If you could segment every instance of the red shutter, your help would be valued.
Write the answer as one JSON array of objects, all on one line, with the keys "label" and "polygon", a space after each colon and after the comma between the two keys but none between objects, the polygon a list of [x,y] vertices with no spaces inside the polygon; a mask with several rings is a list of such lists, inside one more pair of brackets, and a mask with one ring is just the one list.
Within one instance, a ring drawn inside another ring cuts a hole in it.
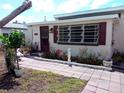
[{"label": "red shutter", "polygon": [[105,45],[106,43],[106,22],[103,22],[99,23],[99,45]]},{"label": "red shutter", "polygon": [[58,37],[57,38],[58,32],[58,26],[54,26],[54,31],[53,35],[54,39],[54,43],[57,43]]}]

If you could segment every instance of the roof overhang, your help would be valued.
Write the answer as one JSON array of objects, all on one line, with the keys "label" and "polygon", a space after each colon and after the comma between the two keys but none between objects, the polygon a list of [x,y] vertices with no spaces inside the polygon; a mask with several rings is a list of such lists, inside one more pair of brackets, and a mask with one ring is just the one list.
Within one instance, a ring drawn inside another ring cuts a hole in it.
[{"label": "roof overhang", "polygon": [[120,6],[116,7],[113,7],[100,9],[89,10],[76,12],[70,13],[58,14],[54,15],[55,19],[57,19],[63,17],[67,17],[71,16],[82,15],[91,14],[91,15],[95,13],[99,13],[100,14],[106,12],[111,14],[113,12],[117,13],[121,11],[124,11],[124,6]]},{"label": "roof overhang", "polygon": [[118,19],[119,17],[119,15],[117,14],[112,14],[114,15],[110,15],[96,16],[89,17],[81,18],[73,19],[63,20],[49,21],[43,22],[39,22],[29,23],[28,26],[37,25],[56,25],[68,23],[74,23],[78,22],[82,21],[80,22],[93,21],[102,20],[106,20],[110,19],[108,20],[112,19],[110,20],[114,19]]}]

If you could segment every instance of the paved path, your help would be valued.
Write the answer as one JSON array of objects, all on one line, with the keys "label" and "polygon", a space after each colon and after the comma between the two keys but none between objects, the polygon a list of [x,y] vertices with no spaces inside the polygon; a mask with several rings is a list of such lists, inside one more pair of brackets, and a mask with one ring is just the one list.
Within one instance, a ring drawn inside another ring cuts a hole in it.
[{"label": "paved path", "polygon": [[100,70],[93,69],[81,67],[76,66],[70,67],[67,65],[56,63],[51,62],[41,61],[35,59],[27,58],[23,58],[23,62],[20,62],[20,65],[23,67],[35,69],[39,70],[50,71],[54,73],[60,74],[66,76],[79,78],[83,80],[88,80],[88,82],[84,89],[81,93],[124,93],[124,73],[118,72],[114,71],[116,72],[111,72]]}]

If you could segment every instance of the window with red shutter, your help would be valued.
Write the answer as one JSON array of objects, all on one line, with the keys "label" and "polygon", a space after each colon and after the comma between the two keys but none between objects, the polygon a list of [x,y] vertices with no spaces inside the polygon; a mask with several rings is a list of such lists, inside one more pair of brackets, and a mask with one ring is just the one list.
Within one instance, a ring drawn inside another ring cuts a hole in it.
[{"label": "window with red shutter", "polygon": [[106,43],[106,22],[103,22],[99,23],[99,45],[105,45]]},{"label": "window with red shutter", "polygon": [[67,25],[59,26],[58,43],[65,44],[77,44],[92,45],[98,45],[98,37],[99,33],[98,35],[99,29],[99,23],[93,23],[91,24],[85,24],[71,25]]}]

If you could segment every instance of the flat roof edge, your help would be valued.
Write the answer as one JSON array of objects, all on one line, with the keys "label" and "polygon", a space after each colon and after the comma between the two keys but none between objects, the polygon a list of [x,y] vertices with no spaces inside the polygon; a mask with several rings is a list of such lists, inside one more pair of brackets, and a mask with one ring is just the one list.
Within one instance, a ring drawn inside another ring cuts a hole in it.
[{"label": "flat roof edge", "polygon": [[50,25],[55,24],[53,25],[64,23],[74,22],[85,21],[90,21],[97,20],[110,19],[119,18],[119,15],[117,14],[113,14],[111,15],[97,16],[90,17],[84,18],[71,19],[65,20],[60,20],[52,21],[42,22],[38,22],[26,24],[29,26],[42,25]]},{"label": "flat roof edge", "polygon": [[59,14],[54,15],[55,18],[58,19],[56,18],[66,17],[73,16],[86,14],[99,13],[103,12],[116,11],[124,11],[124,6],[119,6],[117,7],[104,8],[100,9],[89,10],[76,12],[69,13]]}]

